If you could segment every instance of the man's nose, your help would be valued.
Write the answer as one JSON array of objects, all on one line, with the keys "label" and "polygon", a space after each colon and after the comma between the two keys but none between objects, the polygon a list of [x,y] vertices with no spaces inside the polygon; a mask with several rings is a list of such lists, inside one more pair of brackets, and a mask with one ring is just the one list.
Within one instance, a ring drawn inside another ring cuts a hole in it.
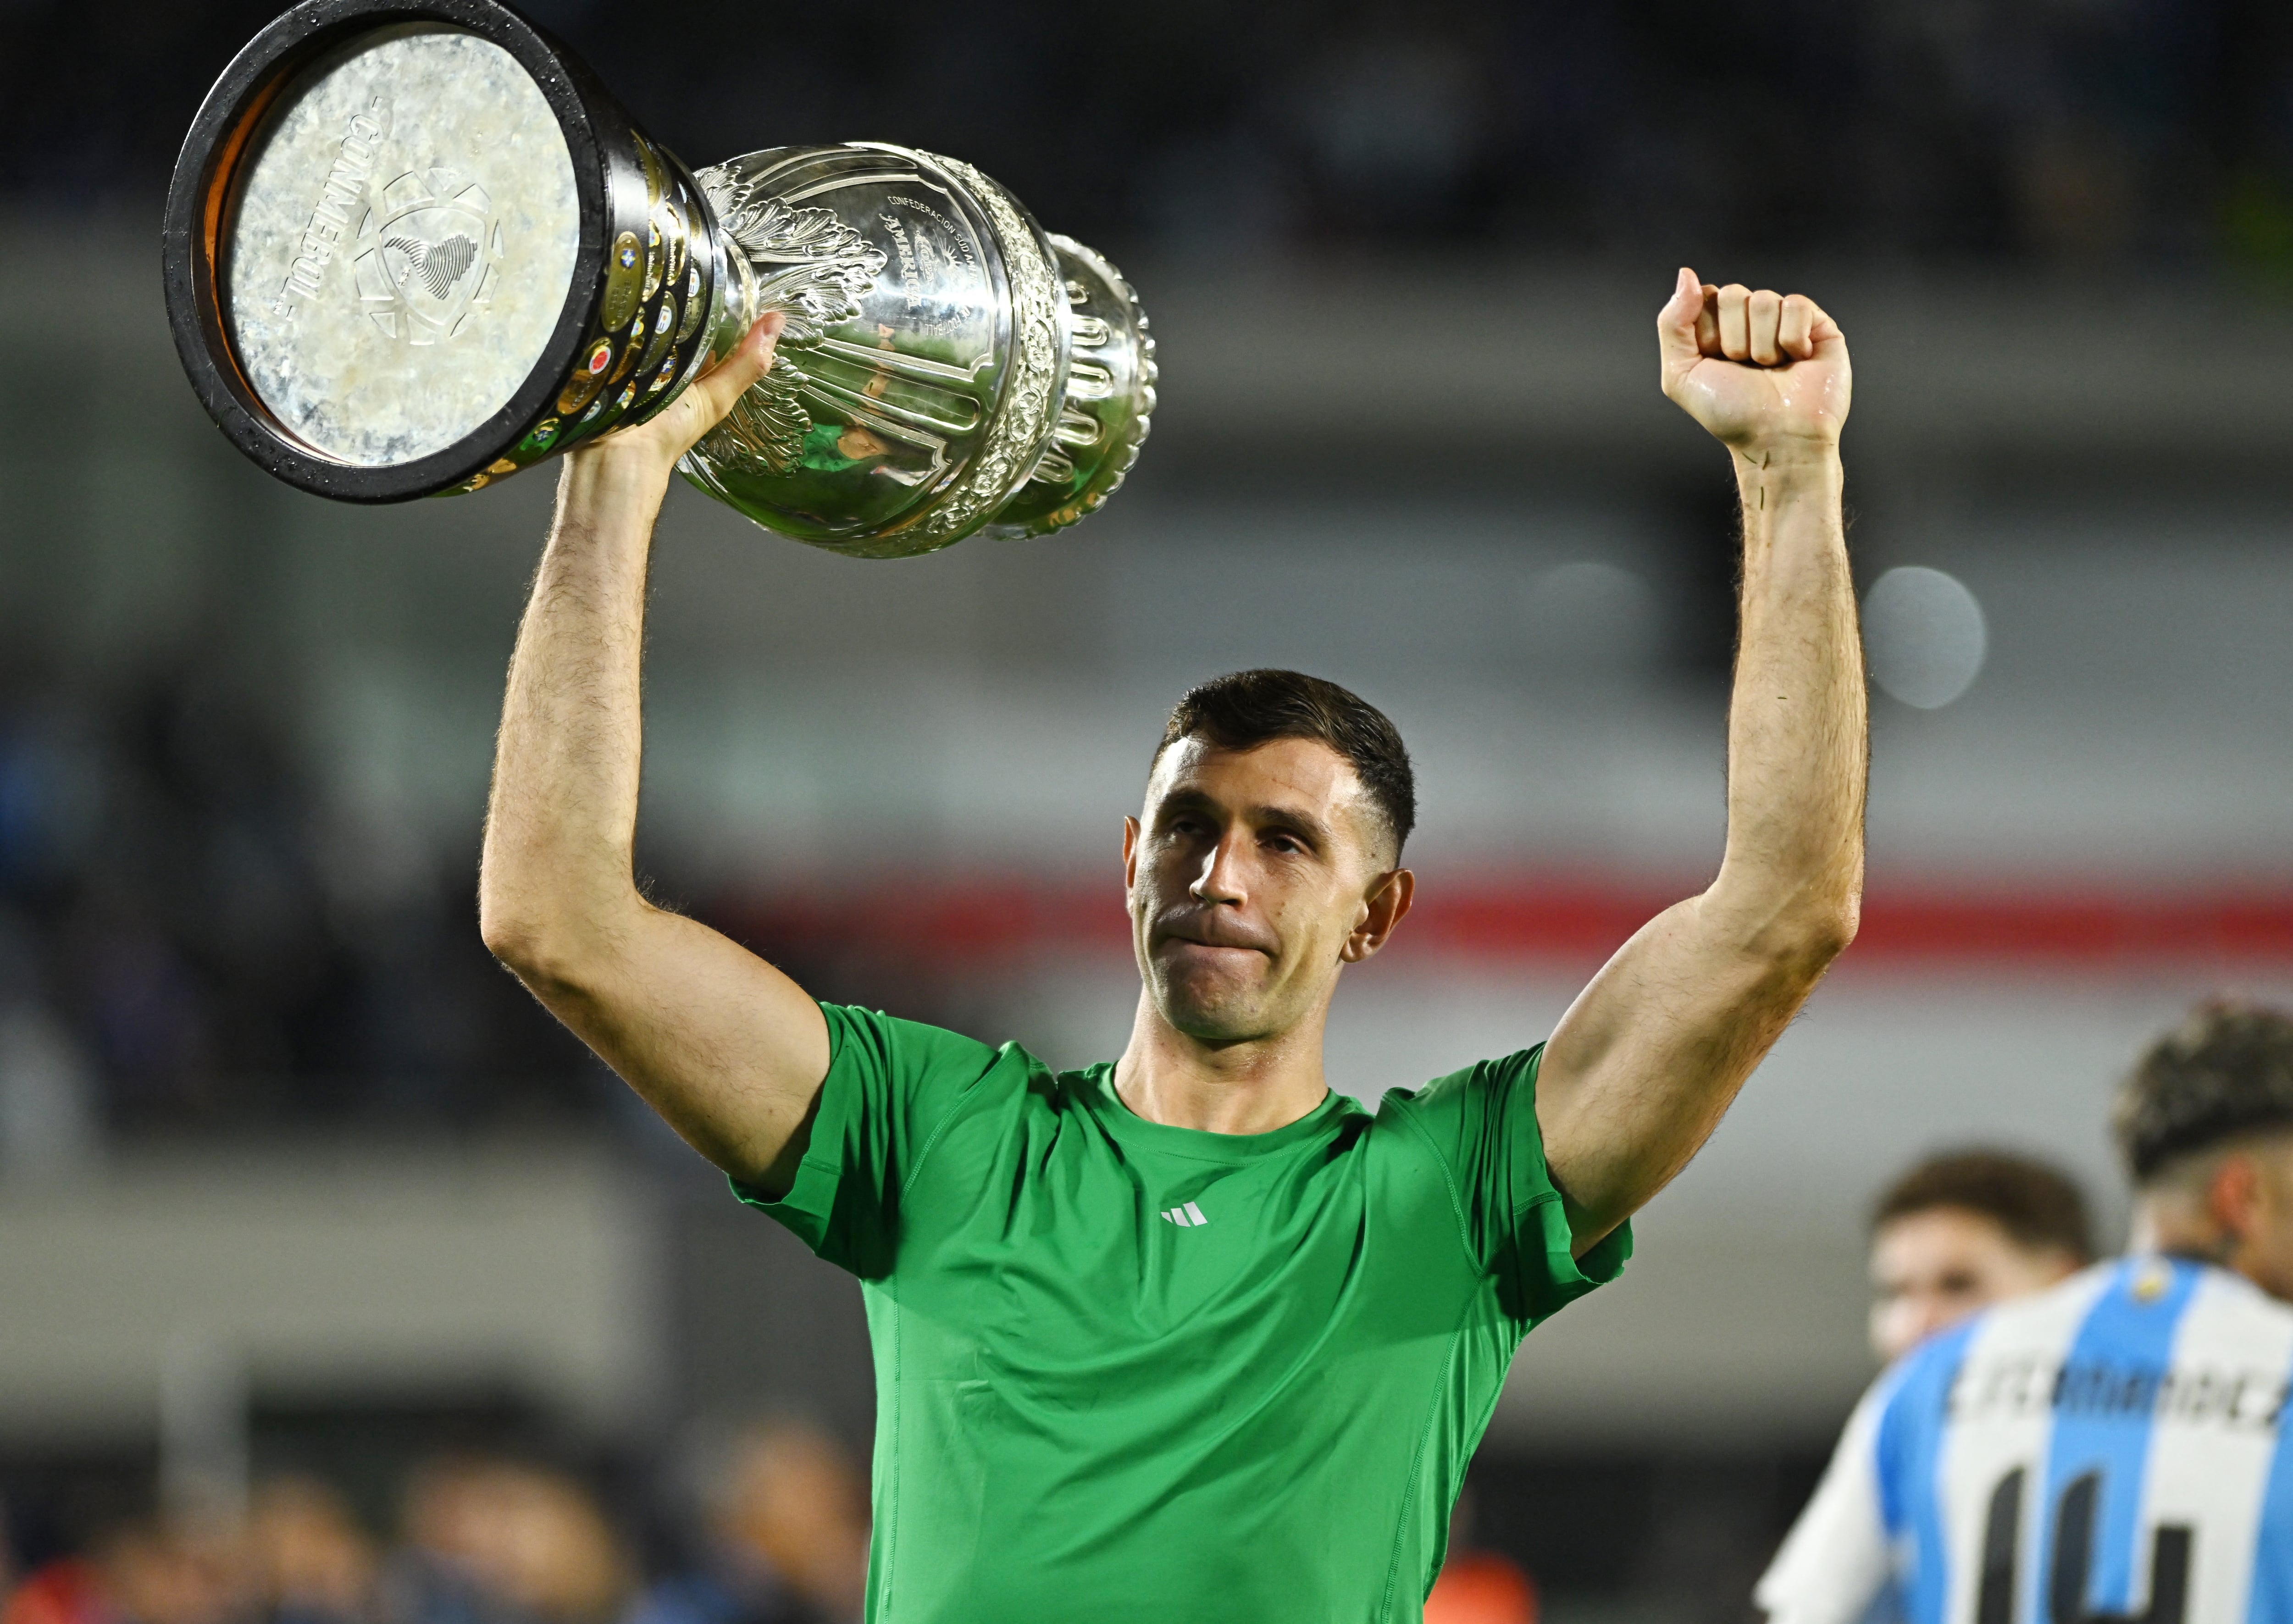
[{"label": "man's nose", "polygon": [[1202,871],[1189,887],[1189,892],[1197,901],[1207,904],[1240,903],[1247,894],[1243,870],[1243,837],[1230,832],[1206,855]]}]

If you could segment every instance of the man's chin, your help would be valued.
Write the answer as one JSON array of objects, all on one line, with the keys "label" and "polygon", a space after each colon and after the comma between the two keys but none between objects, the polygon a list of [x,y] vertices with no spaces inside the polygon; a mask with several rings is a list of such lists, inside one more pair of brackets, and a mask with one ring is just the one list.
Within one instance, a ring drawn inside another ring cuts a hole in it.
[{"label": "man's chin", "polygon": [[1203,984],[1203,978],[1158,976],[1153,989],[1156,1008],[1169,1026],[1185,1035],[1204,1043],[1234,1043],[1268,1035],[1265,1002],[1256,989]]}]

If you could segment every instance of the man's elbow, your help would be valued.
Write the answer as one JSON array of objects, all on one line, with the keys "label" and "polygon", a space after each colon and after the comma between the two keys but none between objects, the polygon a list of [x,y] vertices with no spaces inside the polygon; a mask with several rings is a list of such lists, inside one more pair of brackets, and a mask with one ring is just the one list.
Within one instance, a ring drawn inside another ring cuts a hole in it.
[{"label": "man's elbow", "polygon": [[495,959],[524,979],[530,970],[538,970],[549,957],[547,932],[531,913],[515,910],[492,902],[482,896],[479,922],[480,938]]},{"label": "man's elbow", "polygon": [[1778,920],[1770,949],[1773,957],[1812,980],[1819,976],[1853,943],[1860,924],[1860,890],[1830,897],[1811,899]]},{"label": "man's elbow", "polygon": [[561,911],[530,899],[506,895],[496,888],[481,886],[479,934],[490,954],[538,995],[550,987],[574,987],[583,981],[582,962],[592,955],[584,951],[584,931]]},{"label": "man's elbow", "polygon": [[1811,987],[1857,937],[1860,914],[1860,888],[1825,886],[1797,889],[1738,889],[1723,885],[1706,896],[1704,920],[1762,981],[1803,990]]}]

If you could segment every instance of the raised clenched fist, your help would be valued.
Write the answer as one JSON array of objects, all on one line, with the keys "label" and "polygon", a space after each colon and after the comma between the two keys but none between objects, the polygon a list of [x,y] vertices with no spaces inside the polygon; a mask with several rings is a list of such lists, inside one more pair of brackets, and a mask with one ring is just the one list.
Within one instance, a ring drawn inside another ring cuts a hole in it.
[{"label": "raised clenched fist", "polygon": [[1830,449],[1835,445],[1849,409],[1852,375],[1843,335],[1827,313],[1803,296],[1702,284],[1692,269],[1681,268],[1673,294],[1657,315],[1663,391],[1719,440],[1738,452]]}]

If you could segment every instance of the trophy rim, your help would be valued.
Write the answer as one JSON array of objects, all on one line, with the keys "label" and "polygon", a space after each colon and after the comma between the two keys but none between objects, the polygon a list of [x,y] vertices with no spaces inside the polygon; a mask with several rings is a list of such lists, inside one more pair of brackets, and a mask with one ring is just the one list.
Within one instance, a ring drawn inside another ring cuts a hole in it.
[{"label": "trophy rim", "polygon": [[[451,491],[482,475],[541,418],[556,396],[603,295],[611,212],[610,170],[601,116],[618,107],[568,48],[500,0],[304,0],[266,25],[232,60],[205,98],[178,154],[163,225],[163,279],[170,323],[180,358],[204,406],[232,443],[267,473],[297,488],[336,499],[371,504],[404,500]],[[527,70],[559,123],[574,170],[579,219],[571,282],[559,316],[527,379],[491,417],[451,445],[401,464],[372,467],[347,463],[311,447],[280,422],[255,394],[233,351],[223,313],[216,273],[225,207],[239,159],[280,94],[306,64],[358,35],[399,23],[429,21],[465,29],[506,50]]]}]

